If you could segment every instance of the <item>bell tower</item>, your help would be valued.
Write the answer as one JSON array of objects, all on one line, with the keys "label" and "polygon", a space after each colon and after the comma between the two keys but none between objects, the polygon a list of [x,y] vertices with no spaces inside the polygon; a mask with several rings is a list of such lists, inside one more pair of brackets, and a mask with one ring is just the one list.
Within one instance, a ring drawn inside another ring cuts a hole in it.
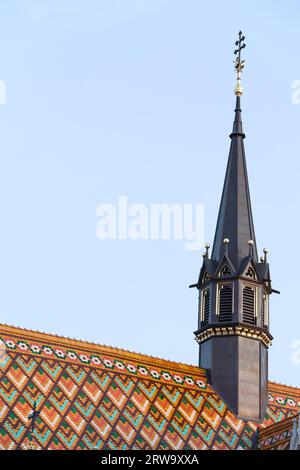
[{"label": "bell tower", "polygon": [[230,137],[231,141],[227,168],[212,251],[210,256],[210,245],[207,244],[197,285],[190,286],[199,289],[199,311],[198,330],[194,333],[199,346],[199,365],[207,370],[212,385],[224,400],[235,415],[241,419],[259,422],[263,420],[267,406],[268,366],[268,349],[271,344],[272,337],[269,331],[269,297],[272,292],[277,292],[272,289],[266,248],[260,260],[258,257],[247,172],[241,112],[241,98],[243,91],[241,84],[241,75],[245,61],[241,59],[241,53],[245,46],[245,38],[240,31],[235,52],[235,68],[237,75],[237,83],[235,88],[236,102],[233,128]]}]

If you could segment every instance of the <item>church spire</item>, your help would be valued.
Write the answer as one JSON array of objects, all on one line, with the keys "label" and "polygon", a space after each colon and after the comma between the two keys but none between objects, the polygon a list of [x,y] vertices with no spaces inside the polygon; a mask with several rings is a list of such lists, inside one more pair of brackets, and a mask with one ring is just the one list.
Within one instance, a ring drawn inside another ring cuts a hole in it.
[{"label": "church spire", "polygon": [[235,88],[236,106],[227,168],[212,253],[210,258],[208,244],[200,272],[198,283],[191,286],[199,289],[199,313],[198,330],[194,332],[199,346],[199,366],[206,369],[212,385],[236,416],[242,419],[260,422],[264,419],[267,402],[268,362],[268,349],[273,338],[269,330],[269,296],[273,292],[266,249],[263,257],[258,261],[257,248],[252,213],[244,145],[244,137],[241,114],[241,98],[243,91],[241,84],[241,75],[245,61],[241,61],[241,51],[245,48],[244,37],[240,31],[236,52],[235,68],[237,75],[237,83]]},{"label": "church spire", "polygon": [[245,154],[244,141],[245,135],[243,132],[241,113],[241,97],[243,90],[241,83],[241,73],[244,67],[245,61],[241,59],[241,51],[245,46],[244,40],[245,38],[239,31],[239,40],[235,42],[238,48],[235,52],[237,56],[235,62],[235,67],[237,75],[237,83],[235,88],[236,102],[235,113],[232,132],[230,135],[231,141],[227,168],[217,224],[212,254],[212,259],[218,261],[222,258],[224,251],[223,239],[229,238],[228,250],[228,254],[237,271],[241,262],[248,255],[249,249],[248,244],[249,240],[253,240],[253,256],[255,261],[258,261],[254,227],[251,205],[249,186]]}]

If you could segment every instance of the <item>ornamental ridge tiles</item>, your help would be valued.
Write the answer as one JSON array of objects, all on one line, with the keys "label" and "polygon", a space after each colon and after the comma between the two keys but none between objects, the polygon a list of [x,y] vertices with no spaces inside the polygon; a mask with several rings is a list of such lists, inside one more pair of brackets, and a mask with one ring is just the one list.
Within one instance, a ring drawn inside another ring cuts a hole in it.
[{"label": "ornamental ridge tiles", "polygon": [[27,355],[42,357],[46,359],[58,359],[61,363],[68,362],[75,365],[87,365],[108,370],[116,370],[128,374],[132,374],[138,376],[159,379],[168,383],[181,384],[185,384],[199,388],[205,388],[207,381],[205,370],[194,366],[173,362],[120,349],[57,336],[4,325],[0,325],[0,346],[5,347],[7,352],[13,351]]}]

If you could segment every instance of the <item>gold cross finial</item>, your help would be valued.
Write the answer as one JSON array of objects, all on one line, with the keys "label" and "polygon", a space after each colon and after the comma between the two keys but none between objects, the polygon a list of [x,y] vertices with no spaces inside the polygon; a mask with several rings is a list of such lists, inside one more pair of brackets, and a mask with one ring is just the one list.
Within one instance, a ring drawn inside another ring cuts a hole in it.
[{"label": "gold cross finial", "polygon": [[235,93],[237,96],[241,96],[243,92],[243,89],[241,85],[241,72],[243,71],[245,63],[245,60],[241,60],[241,51],[247,46],[244,42],[245,38],[242,33],[243,32],[239,31],[238,36],[239,37],[235,44],[237,48],[234,52],[234,53],[236,57],[234,62],[237,75],[237,83],[235,89]]}]

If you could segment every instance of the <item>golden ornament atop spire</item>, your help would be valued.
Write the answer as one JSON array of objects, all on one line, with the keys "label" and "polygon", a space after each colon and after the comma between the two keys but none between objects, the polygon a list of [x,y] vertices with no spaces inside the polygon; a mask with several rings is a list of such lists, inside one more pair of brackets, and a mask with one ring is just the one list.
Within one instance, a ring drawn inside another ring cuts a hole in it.
[{"label": "golden ornament atop spire", "polygon": [[244,42],[245,38],[245,36],[243,36],[241,31],[239,31],[239,35],[238,33],[239,38],[235,43],[235,45],[239,47],[233,52],[236,56],[236,58],[234,62],[237,75],[237,83],[235,89],[235,95],[240,97],[243,93],[243,89],[241,83],[241,73],[243,70],[245,64],[245,60],[241,60],[241,51],[247,46]]}]

